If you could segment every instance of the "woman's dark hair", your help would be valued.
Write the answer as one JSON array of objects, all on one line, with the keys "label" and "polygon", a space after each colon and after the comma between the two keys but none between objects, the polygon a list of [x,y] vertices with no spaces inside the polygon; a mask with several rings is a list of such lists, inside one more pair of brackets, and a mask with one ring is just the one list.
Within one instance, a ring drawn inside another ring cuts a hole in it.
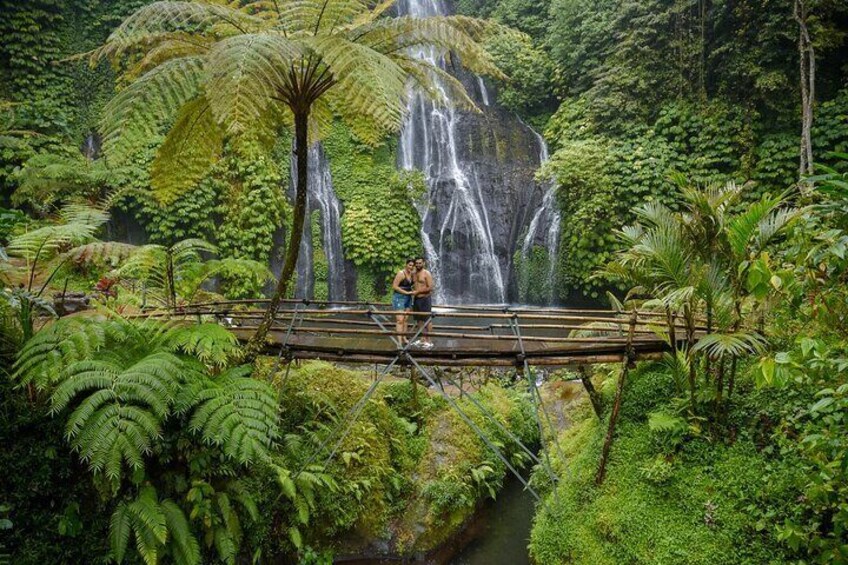
[{"label": "woman's dark hair", "polygon": [[404,264],[415,263],[416,259],[414,258],[408,258],[405,262]]}]

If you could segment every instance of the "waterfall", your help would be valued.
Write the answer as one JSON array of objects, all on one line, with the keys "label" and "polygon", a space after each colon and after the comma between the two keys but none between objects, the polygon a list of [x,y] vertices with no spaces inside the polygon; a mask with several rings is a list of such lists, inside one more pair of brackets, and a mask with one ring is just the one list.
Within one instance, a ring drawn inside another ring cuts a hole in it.
[{"label": "waterfall", "polygon": [[482,77],[478,75],[477,78],[478,86],[480,93],[481,98],[485,106],[490,106],[488,91],[486,87],[485,83]]},{"label": "waterfall", "polygon": [[[472,165],[460,159],[457,141],[458,133],[458,113],[447,97],[447,91],[443,84],[437,83],[437,88],[445,100],[439,106],[428,100],[419,92],[410,92],[409,114],[400,137],[400,165],[406,169],[419,168],[425,175],[428,188],[426,202],[418,205],[422,221],[421,235],[430,269],[434,276],[436,301],[457,303],[478,302],[501,303],[506,301],[506,278],[496,251],[491,227],[477,174]],[[446,11],[439,0],[405,0],[397,6],[402,16],[423,17],[443,15]],[[416,49],[412,55],[445,69],[444,55],[435,49]],[[481,80],[479,84],[484,103],[488,104],[488,94]],[[436,202],[443,208],[437,216],[433,211]]]},{"label": "waterfall", "polygon": [[[327,264],[328,300],[345,300],[345,264],[343,255],[341,235],[341,204],[334,191],[329,164],[321,144],[316,142],[308,150],[308,186],[307,207],[304,228],[297,265],[297,284],[295,294],[298,298],[314,298],[315,271],[312,235],[312,213],[318,211],[320,216],[321,244]],[[291,176],[293,187],[297,177],[296,159],[291,158]]]},{"label": "waterfall", "polygon": [[[548,281],[551,288],[551,298],[553,298],[553,285],[554,273],[559,245],[559,238],[561,223],[561,213],[558,208],[556,200],[556,182],[549,182],[539,207],[536,211],[531,221],[522,246],[522,256],[526,270],[533,246],[540,242],[546,250],[549,258],[549,266]],[[549,157],[547,145],[541,135],[534,131],[539,148],[539,155],[540,163],[546,162]]]}]

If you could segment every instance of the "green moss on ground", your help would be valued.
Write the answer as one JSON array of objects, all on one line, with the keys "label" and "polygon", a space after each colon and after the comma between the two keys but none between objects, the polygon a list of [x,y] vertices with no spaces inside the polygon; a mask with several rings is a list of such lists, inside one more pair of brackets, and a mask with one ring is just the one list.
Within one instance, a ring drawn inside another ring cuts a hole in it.
[{"label": "green moss on ground", "polygon": [[[740,422],[734,441],[711,440],[709,434],[691,435],[673,449],[648,424],[649,414],[662,408],[673,386],[672,378],[655,367],[644,367],[630,375],[623,400],[621,416],[604,483],[599,489],[593,484],[606,427],[589,411],[559,438],[568,469],[555,497],[550,495],[535,519],[530,546],[531,556],[540,564],[571,563],[600,564],[611,563],[719,564],[786,562],[787,553],[771,533],[774,524],[757,509],[764,507],[778,508],[796,497],[789,481],[791,461],[774,459],[773,452],[759,441],[751,422]],[[754,405],[758,398],[736,408],[740,413],[757,414],[764,410]],[[606,386],[607,406],[611,405],[611,387]],[[776,472],[777,467],[788,472]]]}]

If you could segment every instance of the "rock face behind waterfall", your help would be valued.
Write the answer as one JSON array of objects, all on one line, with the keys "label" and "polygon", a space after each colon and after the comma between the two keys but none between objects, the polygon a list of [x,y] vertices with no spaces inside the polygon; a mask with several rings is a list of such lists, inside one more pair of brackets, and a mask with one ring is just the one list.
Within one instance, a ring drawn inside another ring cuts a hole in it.
[{"label": "rock face behind waterfall", "polygon": [[[544,190],[533,177],[540,164],[538,140],[534,133],[514,115],[499,107],[482,105],[477,84],[470,80],[464,80],[466,87],[480,107],[483,113],[457,112],[457,152],[461,162],[470,172],[471,182],[478,185],[482,205],[487,217],[493,245],[505,285],[505,301],[517,300],[517,282],[513,259],[516,250],[520,250],[524,235],[537,208],[540,204]],[[475,284],[475,276],[467,270],[473,263],[469,254],[473,248],[462,244],[468,242],[469,234],[465,233],[462,224],[447,227],[439,237],[448,238],[454,245],[443,245],[441,274],[447,300],[462,302],[498,302],[498,297],[478,292],[486,286]],[[442,226],[445,213],[449,208],[452,183],[448,181],[431,187],[429,224],[423,228],[435,234],[436,226]]]},{"label": "rock face behind waterfall", "polygon": [[[400,137],[398,163],[404,169],[419,169],[424,173],[428,186],[426,201],[418,208],[422,218],[422,242],[436,281],[436,301],[444,303],[501,303],[515,300],[518,296],[513,256],[542,198],[542,190],[533,179],[543,153],[539,137],[516,117],[491,102],[495,100],[483,80],[446,63],[445,55],[432,47],[411,50],[412,56],[440,67],[458,78],[484,112],[480,113],[459,110],[449,98],[446,104],[436,106],[419,92],[412,92],[409,101],[409,114]],[[424,18],[448,14],[452,10],[441,0],[402,0],[396,5],[399,15]],[[443,97],[448,97],[449,89],[437,78],[435,87]]]}]

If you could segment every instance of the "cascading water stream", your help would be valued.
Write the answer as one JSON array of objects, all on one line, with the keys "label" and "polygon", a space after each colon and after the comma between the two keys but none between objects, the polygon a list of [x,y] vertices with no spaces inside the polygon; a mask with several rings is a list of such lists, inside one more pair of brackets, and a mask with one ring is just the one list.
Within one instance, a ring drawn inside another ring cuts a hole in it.
[{"label": "cascading water stream", "polygon": [[[327,265],[328,300],[345,300],[345,267],[341,235],[341,204],[334,190],[329,165],[321,143],[315,143],[308,150],[308,182],[307,213],[297,266],[297,283],[295,295],[299,298],[313,298],[315,278],[311,221],[312,213],[317,210],[320,215],[321,243]],[[296,183],[297,174],[296,159],[291,159],[291,182]]]},{"label": "cascading water stream", "polygon": [[[445,86],[437,82],[437,88],[445,101],[437,106],[418,92],[410,92],[409,115],[400,138],[400,164],[405,169],[420,169],[426,177],[428,188],[427,203],[419,206],[422,222],[422,240],[431,270],[436,281],[436,302],[482,302],[501,303],[506,302],[506,288],[503,268],[496,252],[485,204],[476,174],[471,166],[460,159],[457,142],[457,111],[448,98]],[[404,0],[398,4],[399,13],[415,17],[443,16],[446,12],[439,0]],[[435,49],[418,49],[412,55],[445,69],[444,56]],[[436,202],[445,207],[437,222],[430,206]],[[482,80],[479,84],[485,104],[489,99]]]},{"label": "cascading water stream", "polygon": [[481,98],[485,106],[489,106],[490,104],[488,92],[484,81],[482,77],[477,76],[477,80]]},{"label": "cascading water stream", "polygon": [[[561,223],[561,214],[556,201],[556,186],[555,182],[549,182],[540,206],[536,211],[531,221],[522,246],[522,258],[527,266],[533,246],[540,242],[547,251],[549,261],[549,270],[548,277],[552,296],[554,272],[559,245],[559,238]],[[539,147],[539,153],[540,163],[545,163],[549,158],[548,149],[543,137],[534,131]]]}]

